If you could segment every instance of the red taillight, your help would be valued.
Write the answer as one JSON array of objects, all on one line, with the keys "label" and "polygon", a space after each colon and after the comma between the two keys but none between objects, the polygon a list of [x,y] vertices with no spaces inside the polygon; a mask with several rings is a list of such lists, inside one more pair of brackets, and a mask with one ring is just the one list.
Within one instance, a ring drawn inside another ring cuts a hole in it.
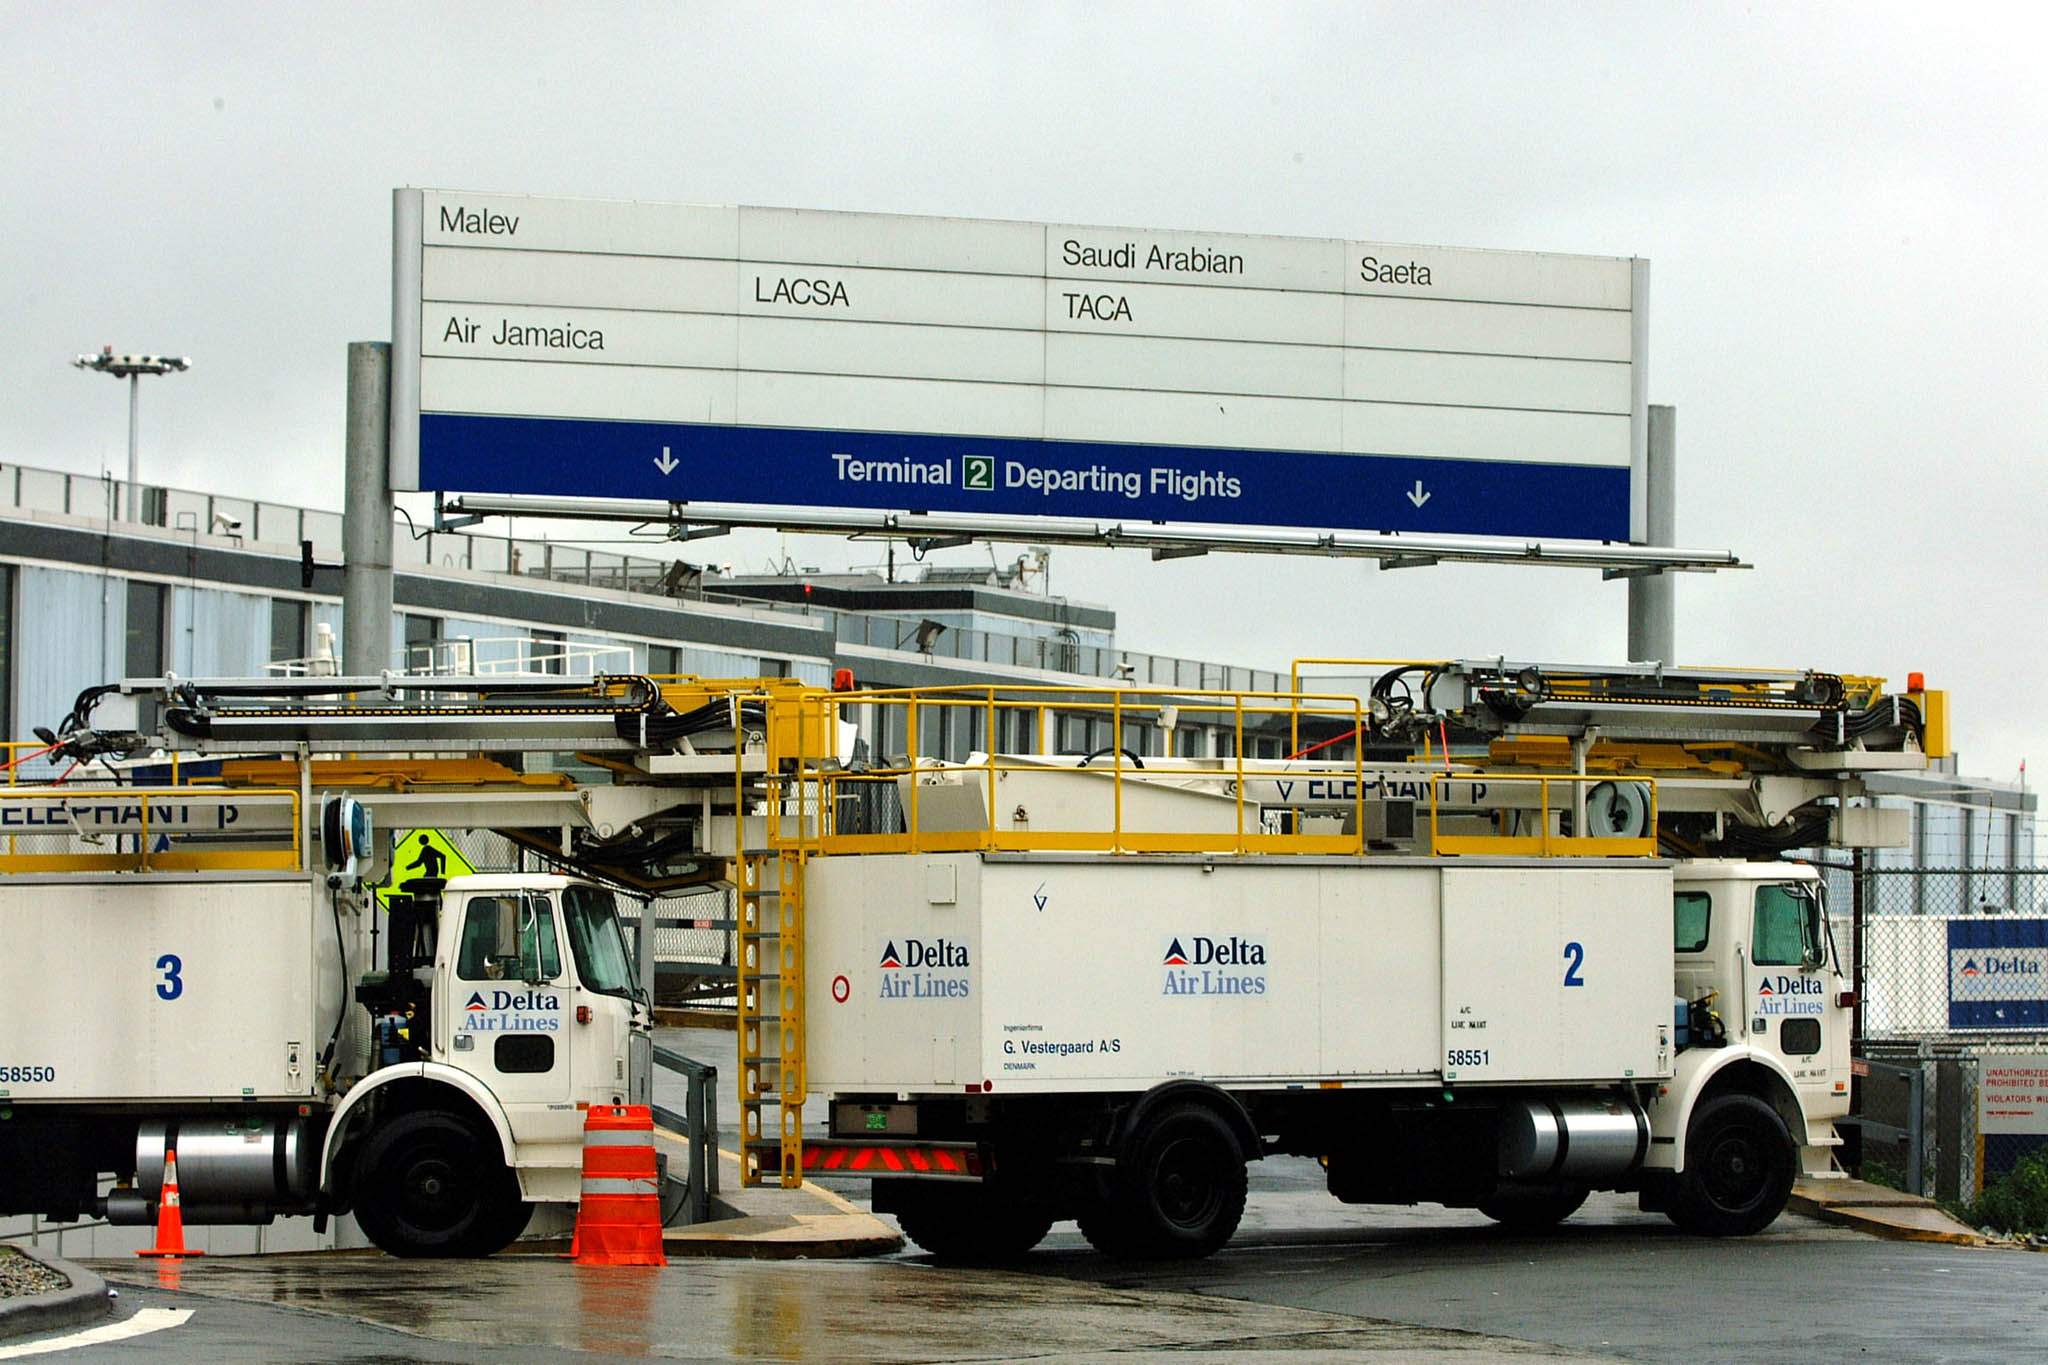
[{"label": "red taillight", "polygon": [[1843,1008],[1851,1008],[1855,1006],[1858,1000],[1857,994],[1853,989],[1839,992],[1836,998],[1836,1006]]},{"label": "red taillight", "polygon": [[979,1153],[973,1149],[910,1143],[858,1145],[836,1143],[831,1145],[806,1144],[802,1152],[804,1170],[831,1173],[887,1173],[941,1175],[975,1175],[981,1172]]},{"label": "red taillight", "polygon": [[593,1016],[591,1008],[587,1005],[577,1005],[575,1012],[576,1023],[587,1024],[591,1022]]}]

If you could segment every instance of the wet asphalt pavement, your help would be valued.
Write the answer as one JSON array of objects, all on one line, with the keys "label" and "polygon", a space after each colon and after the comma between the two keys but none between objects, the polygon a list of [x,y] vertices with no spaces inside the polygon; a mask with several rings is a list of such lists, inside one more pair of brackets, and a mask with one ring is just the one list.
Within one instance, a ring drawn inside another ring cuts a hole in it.
[{"label": "wet asphalt pavement", "polygon": [[197,1310],[187,1324],[118,1345],[84,1348],[69,1360],[154,1360],[509,1361],[560,1359],[566,1351],[608,1358],[934,1362],[1013,1360],[1081,1362],[1172,1353],[1175,1359],[1370,1356],[1393,1360],[1592,1359],[1577,1352],[1465,1333],[1375,1323],[1352,1316],[1158,1289],[1119,1289],[1016,1272],[951,1270],[909,1261],[680,1262],[659,1270],[576,1266],[517,1257],[482,1262],[403,1265],[378,1257],[322,1256],[187,1264],[177,1293],[156,1288],[154,1273],[102,1264],[99,1269],[124,1281],[123,1300],[134,1309],[177,1305]]},{"label": "wet asphalt pavement", "polygon": [[[122,1291],[112,1327],[153,1331],[52,1356],[67,1361],[529,1362],[566,1359],[1081,1362],[1155,1357],[1240,1362],[1365,1357],[1391,1361],[1628,1359],[1650,1361],[2012,1360],[2048,1357],[2048,1255],[1884,1242],[1792,1213],[1758,1237],[1718,1242],[1686,1237],[1623,1198],[1600,1196],[1549,1239],[1510,1235],[1469,1210],[1348,1208],[1329,1199],[1313,1162],[1255,1163],[1252,1202],[1238,1237],[1220,1255],[1199,1264],[1127,1265],[1102,1258],[1066,1223],[1014,1271],[956,1269],[935,1265],[914,1249],[868,1260],[674,1260],[666,1269],[600,1268],[525,1254],[475,1262],[401,1262],[372,1253],[209,1258],[162,1266],[106,1260],[92,1264]],[[719,1064],[721,1089],[731,1094],[730,1036],[691,1034],[683,1050]],[[730,1128],[738,1117],[728,1098],[719,1115]],[[863,1186],[837,1187],[859,1201]]]}]

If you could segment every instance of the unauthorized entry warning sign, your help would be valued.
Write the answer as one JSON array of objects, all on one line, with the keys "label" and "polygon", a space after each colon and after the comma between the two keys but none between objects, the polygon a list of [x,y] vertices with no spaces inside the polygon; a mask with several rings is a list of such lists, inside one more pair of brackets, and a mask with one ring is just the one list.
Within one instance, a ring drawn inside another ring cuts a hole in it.
[{"label": "unauthorized entry warning sign", "polygon": [[2048,1135],[2048,1055],[2017,1055],[1982,1057],[1978,1089],[1980,1135],[2013,1134]]}]

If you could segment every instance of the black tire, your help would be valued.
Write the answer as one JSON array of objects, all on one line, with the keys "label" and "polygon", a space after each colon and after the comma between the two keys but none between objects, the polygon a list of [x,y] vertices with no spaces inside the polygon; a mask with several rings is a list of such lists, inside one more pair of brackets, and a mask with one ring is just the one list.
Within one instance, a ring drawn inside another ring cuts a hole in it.
[{"label": "black tire", "polygon": [[536,1206],[520,1198],[516,1176],[508,1170],[507,1174],[510,1179],[510,1198],[500,1202],[500,1216],[488,1235],[480,1240],[476,1255],[486,1256],[508,1247],[522,1235],[531,1221]]},{"label": "black tire", "polygon": [[1753,1095],[1727,1094],[1704,1101],[1693,1118],[1687,1138],[1685,1170],[1680,1174],[1676,1199],[1668,1215],[1682,1230],[1706,1236],[1742,1236],[1760,1231],[1776,1219],[1786,1206],[1796,1173],[1798,1153],[1783,1121],[1770,1105]]},{"label": "black tire", "polygon": [[1120,1159],[1107,1206],[1095,1232],[1083,1225],[1084,1233],[1106,1254],[1143,1259],[1198,1259],[1212,1254],[1233,1236],[1244,1210],[1247,1187],[1246,1161],[1233,1130],[1220,1114],[1201,1104],[1183,1103],[1167,1107],[1147,1120]]},{"label": "black tire", "polygon": [[371,1134],[356,1158],[352,1202],[357,1220],[372,1242],[391,1255],[410,1258],[485,1256],[502,1248],[523,1231],[532,1209],[521,1201],[516,1175],[504,1164],[496,1140],[460,1116],[441,1110],[419,1110],[398,1115]]},{"label": "black tire", "polygon": [[899,1198],[896,1216],[906,1236],[924,1250],[943,1261],[973,1264],[996,1264],[1021,1258],[1045,1237],[1053,1221],[1050,1212],[1037,1204],[985,1186],[947,1186],[936,1182]]},{"label": "black tire", "polygon": [[1587,1189],[1567,1187],[1553,1190],[1500,1189],[1476,1205],[1479,1212],[1510,1229],[1521,1232],[1539,1232],[1549,1229],[1570,1216],[1582,1206],[1589,1194]]},{"label": "black tire", "polygon": [[1075,1215],[1079,1230],[1094,1249],[1105,1256],[1117,1259],[1128,1259],[1135,1255],[1132,1239],[1122,1213],[1104,1192],[1091,1190],[1079,1203]]}]

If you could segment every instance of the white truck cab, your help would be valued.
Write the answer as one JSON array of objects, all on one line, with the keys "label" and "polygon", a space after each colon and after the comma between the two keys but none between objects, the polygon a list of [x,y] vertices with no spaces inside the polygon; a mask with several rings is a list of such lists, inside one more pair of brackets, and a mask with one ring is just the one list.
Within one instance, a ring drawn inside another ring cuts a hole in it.
[{"label": "white truck cab", "polygon": [[[1810,865],[1712,858],[1678,863],[1674,883],[1673,939],[1678,1051],[1671,1079],[1657,1086],[1647,1106],[1653,1134],[1644,1187],[1645,1206],[1663,1208],[1695,1230],[1734,1233],[1756,1231],[1775,1217],[1796,1173],[1825,1174],[1838,1139],[1832,1123],[1849,1112],[1853,992],[1832,939],[1818,875]],[[1782,1157],[1786,1139],[1799,1153],[1796,1172]]]},{"label": "white truck cab", "polygon": [[652,1010],[636,982],[611,891],[558,874],[475,876],[410,883],[381,907],[365,887],[315,873],[154,872],[41,874],[0,879],[0,942],[14,971],[0,999],[0,1034],[25,1063],[0,1080],[0,1213],[97,1214],[116,1224],[148,1225],[157,1215],[167,1151],[176,1151],[187,1225],[264,1223],[279,1215],[352,1213],[377,1246],[407,1256],[488,1255],[520,1235],[538,1203],[574,1204],[579,1197],[583,1115],[589,1104],[643,1102]]},{"label": "white truck cab", "polygon": [[[650,1046],[651,1009],[639,989],[611,891],[567,876],[509,874],[414,881],[391,899],[389,970],[365,977],[355,993],[373,1016],[371,1070],[350,1088],[327,1134],[323,1167],[328,1195],[348,1200],[373,1241],[398,1254],[421,1254],[517,1236],[533,1203],[573,1203],[579,1194],[584,1112],[591,1104],[645,1103],[646,1068],[633,1064]],[[495,1146],[504,1169],[449,1196],[458,1148]],[[486,1142],[478,1120],[488,1123],[493,1142]]]}]

